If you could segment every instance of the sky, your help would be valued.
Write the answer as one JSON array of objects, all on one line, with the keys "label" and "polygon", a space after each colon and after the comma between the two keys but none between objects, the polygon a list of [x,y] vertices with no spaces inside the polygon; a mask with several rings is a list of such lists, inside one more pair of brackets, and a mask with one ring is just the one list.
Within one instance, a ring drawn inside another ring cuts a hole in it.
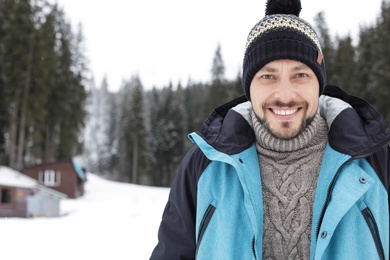
[{"label": "sky", "polygon": [[[75,33],[78,23],[82,25],[90,68],[97,86],[101,85],[102,80],[106,76],[110,91],[117,91],[124,80],[128,80],[135,75],[139,76],[145,89],[150,89],[154,86],[159,87],[167,86],[171,81],[175,86],[179,81],[185,86],[190,79],[195,82],[208,82],[211,77],[211,70],[212,62],[217,46],[221,45],[221,52],[225,67],[225,77],[233,80],[241,71],[241,66],[246,38],[251,28],[264,16],[266,0],[242,0],[238,1],[226,0],[200,0],[194,1],[168,0],[53,0],[62,7]],[[345,36],[349,34],[356,39],[360,26],[373,25],[380,12],[381,0],[359,1],[335,0],[301,0],[302,6],[300,17],[313,24],[313,19],[320,11],[324,12],[331,35]]]},{"label": "sky", "polygon": [[162,213],[168,198],[169,188],[150,187],[110,181],[93,174],[89,173],[88,180],[85,185],[85,195],[76,199],[64,199],[60,201],[61,216],[53,218],[0,218],[0,231],[1,259],[19,260],[32,259],[46,260],[113,259],[117,260],[142,259],[149,259],[152,251],[157,243],[157,235]]}]

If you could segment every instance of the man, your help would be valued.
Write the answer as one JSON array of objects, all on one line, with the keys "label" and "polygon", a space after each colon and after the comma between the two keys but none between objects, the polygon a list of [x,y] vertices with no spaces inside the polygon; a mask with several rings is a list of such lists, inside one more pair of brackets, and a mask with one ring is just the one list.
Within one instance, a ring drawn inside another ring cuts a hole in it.
[{"label": "man", "polygon": [[172,187],[159,230],[159,241],[150,259],[259,259],[389,259],[389,183],[390,167],[389,158],[390,130],[376,110],[366,102],[358,98],[350,96],[336,86],[325,86],[326,76],[323,56],[317,35],[307,22],[298,17],[301,9],[300,0],[268,0],[266,16],[256,24],[249,34],[244,56],[243,71],[243,85],[245,96],[216,109],[205,123],[200,133],[192,133],[189,137],[196,145],[184,158]]}]

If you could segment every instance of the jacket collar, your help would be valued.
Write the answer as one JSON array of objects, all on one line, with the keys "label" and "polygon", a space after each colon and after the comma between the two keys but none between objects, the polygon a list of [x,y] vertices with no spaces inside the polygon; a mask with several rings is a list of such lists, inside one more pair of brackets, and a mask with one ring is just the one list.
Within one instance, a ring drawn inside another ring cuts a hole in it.
[{"label": "jacket collar", "polygon": [[207,143],[219,151],[229,154],[236,154],[250,147],[254,142],[255,136],[251,126],[246,119],[248,111],[236,111],[239,106],[245,105],[251,107],[245,96],[241,96],[215,109],[205,122],[202,127],[200,135]]},{"label": "jacket collar", "polygon": [[328,85],[325,89],[324,96],[319,99],[322,100],[320,109],[323,115],[327,120],[329,127],[329,142],[331,147],[337,151],[352,156],[366,156],[372,153],[390,143],[390,130],[387,126],[385,121],[381,114],[370,104],[366,101],[357,97],[348,95],[345,91],[336,86]]}]

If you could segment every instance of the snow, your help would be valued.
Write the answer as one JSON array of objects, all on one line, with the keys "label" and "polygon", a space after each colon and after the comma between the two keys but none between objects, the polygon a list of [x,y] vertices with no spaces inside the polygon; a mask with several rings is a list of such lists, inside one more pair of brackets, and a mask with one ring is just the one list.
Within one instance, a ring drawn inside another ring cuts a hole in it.
[{"label": "snow", "polygon": [[169,188],[163,188],[143,186],[106,180],[94,174],[89,173],[85,188],[85,196],[75,199],[62,199],[61,204],[61,217],[55,218],[35,218],[31,219],[15,218],[0,218],[0,228],[1,232],[0,241],[1,248],[0,253],[1,259],[20,260],[25,259],[54,260],[104,259],[127,260],[132,259],[136,260],[149,259],[151,253],[157,242],[157,234],[163,210],[168,198]]},{"label": "snow", "polygon": [[36,180],[29,177],[25,175],[6,166],[0,166],[0,182],[2,185],[18,187],[27,188],[33,188],[37,186],[38,186],[38,184]]},{"label": "snow", "polygon": [[46,186],[39,184],[38,181],[13,169],[9,167],[5,166],[0,166],[0,184],[6,186],[34,189],[46,194],[50,196],[53,196],[59,198],[63,198],[67,197],[67,195],[62,193],[46,187]]}]

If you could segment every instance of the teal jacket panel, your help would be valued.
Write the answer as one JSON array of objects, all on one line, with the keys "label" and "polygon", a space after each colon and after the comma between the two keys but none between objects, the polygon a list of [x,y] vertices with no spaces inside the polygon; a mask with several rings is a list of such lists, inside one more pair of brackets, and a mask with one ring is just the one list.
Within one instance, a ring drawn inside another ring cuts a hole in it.
[{"label": "teal jacket panel", "polygon": [[311,259],[388,259],[389,251],[389,238],[388,233],[389,227],[387,193],[385,188],[372,168],[365,159],[353,159],[334,150],[328,145],[325,152],[318,183],[328,183],[328,185],[317,186],[313,216],[313,225],[311,245]]},{"label": "teal jacket panel", "polygon": [[228,155],[217,151],[205,142],[202,138],[195,134],[191,134],[191,138],[204,152],[206,157],[212,161],[203,173],[198,183],[198,189],[196,227],[197,255],[196,259],[255,259],[257,253],[261,255],[263,211],[262,204],[261,182],[259,172],[259,165],[257,157],[256,149],[254,145],[239,154],[233,155]]}]

